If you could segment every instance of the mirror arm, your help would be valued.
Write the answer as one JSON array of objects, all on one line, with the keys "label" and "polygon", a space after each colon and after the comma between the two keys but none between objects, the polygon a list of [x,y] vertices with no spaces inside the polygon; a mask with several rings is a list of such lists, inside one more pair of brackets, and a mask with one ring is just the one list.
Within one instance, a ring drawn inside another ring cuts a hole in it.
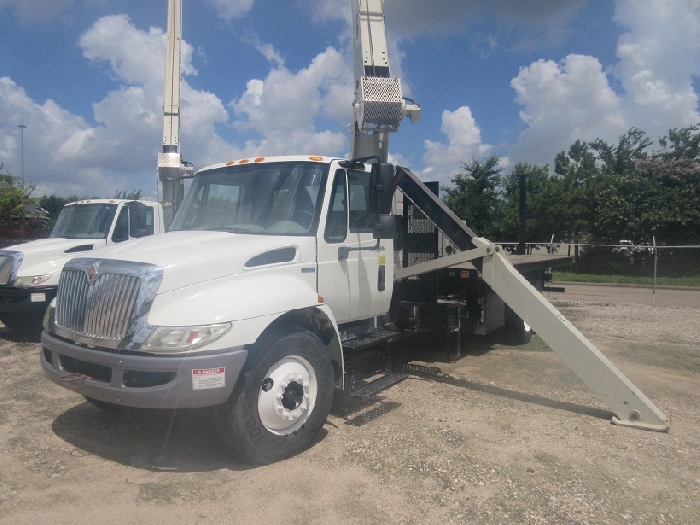
[{"label": "mirror arm", "polygon": [[375,246],[367,247],[350,247],[342,246],[338,248],[338,258],[340,261],[348,259],[350,251],[383,251],[385,248],[381,244],[381,240],[377,238],[377,243]]}]

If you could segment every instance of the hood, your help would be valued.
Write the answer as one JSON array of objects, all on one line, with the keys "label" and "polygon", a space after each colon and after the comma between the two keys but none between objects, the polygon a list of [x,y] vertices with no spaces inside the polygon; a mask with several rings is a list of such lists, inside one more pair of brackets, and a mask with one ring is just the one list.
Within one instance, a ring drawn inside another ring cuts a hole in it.
[{"label": "hood", "polygon": [[91,254],[93,250],[104,247],[106,243],[105,239],[81,239],[47,238],[7,247],[3,250],[22,252],[22,264],[18,272],[19,276],[39,275],[52,273],[56,270],[60,270],[67,261],[77,256],[83,256]]},{"label": "hood", "polygon": [[[315,268],[315,259],[316,253],[315,238],[311,236],[272,236],[203,231],[179,231],[133,240],[104,248],[94,255],[100,258],[148,263],[164,268],[164,275],[158,293],[165,293],[176,289],[241,273],[259,271],[265,268],[294,264],[306,263]],[[82,257],[91,257],[88,253]]]}]

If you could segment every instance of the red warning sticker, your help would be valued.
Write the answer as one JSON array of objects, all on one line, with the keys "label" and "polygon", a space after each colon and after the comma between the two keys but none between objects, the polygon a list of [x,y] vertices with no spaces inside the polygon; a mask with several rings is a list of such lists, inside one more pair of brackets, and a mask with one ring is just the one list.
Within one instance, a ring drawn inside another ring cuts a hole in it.
[{"label": "red warning sticker", "polygon": [[192,369],[192,386],[193,390],[199,390],[225,387],[225,367],[213,367],[215,368],[197,369]]}]

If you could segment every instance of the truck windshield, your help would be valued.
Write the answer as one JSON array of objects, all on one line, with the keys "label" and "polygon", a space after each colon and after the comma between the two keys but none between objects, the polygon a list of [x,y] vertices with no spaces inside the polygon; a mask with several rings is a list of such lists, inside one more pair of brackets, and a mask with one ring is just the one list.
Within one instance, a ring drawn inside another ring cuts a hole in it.
[{"label": "truck windshield", "polygon": [[328,164],[315,162],[280,162],[276,163],[244,164],[202,172],[197,175],[171,226],[170,231],[187,230],[209,230],[244,233],[275,235],[309,235],[314,233],[317,225],[321,190],[327,176]]},{"label": "truck windshield", "polygon": [[103,239],[107,237],[114,218],[117,207],[117,204],[97,203],[91,203],[89,204],[75,204],[65,206],[59,215],[50,235],[51,238],[92,239]]}]

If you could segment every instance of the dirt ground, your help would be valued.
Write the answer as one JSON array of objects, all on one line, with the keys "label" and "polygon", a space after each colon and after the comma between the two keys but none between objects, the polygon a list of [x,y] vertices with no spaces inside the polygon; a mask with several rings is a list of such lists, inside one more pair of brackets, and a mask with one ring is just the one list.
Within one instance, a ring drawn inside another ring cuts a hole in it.
[{"label": "dirt ground", "polygon": [[3,327],[0,334],[0,524],[217,524],[221,523],[350,524],[562,524],[700,524],[700,308],[656,306],[608,301],[587,303],[561,298],[554,304],[672,420],[670,433],[649,432],[611,425],[609,411],[537,336],[526,346],[508,347],[486,339],[463,338],[463,355],[457,362],[446,363],[437,337],[417,336],[391,346],[392,364],[409,363],[410,378],[363,403],[339,393],[320,439],[309,451],[286,461],[262,468],[233,460],[217,437],[209,412],[102,411],[45,379],[39,369],[39,343],[19,339]]}]

